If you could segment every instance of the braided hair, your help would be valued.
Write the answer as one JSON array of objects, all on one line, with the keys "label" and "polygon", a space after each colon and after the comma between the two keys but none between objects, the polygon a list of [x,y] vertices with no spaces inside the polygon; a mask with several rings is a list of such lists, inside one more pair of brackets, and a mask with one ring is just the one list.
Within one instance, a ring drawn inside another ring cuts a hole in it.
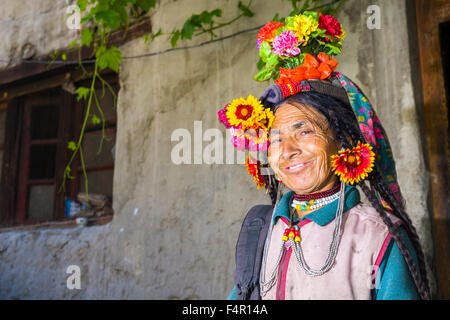
[{"label": "braided hair", "polygon": [[[422,299],[427,300],[431,299],[430,291],[426,273],[425,262],[424,256],[418,235],[408,215],[405,211],[405,202],[397,200],[376,166],[374,166],[373,170],[366,179],[362,180],[357,184],[380,216],[387,227],[394,240],[397,244],[406,262],[415,284]],[[325,116],[327,123],[331,128],[334,134],[334,139],[344,148],[351,148],[355,146],[358,141],[364,142],[365,138],[360,130],[356,117],[351,107],[347,104],[331,96],[312,91],[310,92],[303,92],[290,97],[275,106],[275,108],[280,105],[289,104],[297,106],[308,106],[313,108]],[[386,202],[393,210],[392,214],[400,219],[406,230],[417,254],[418,260],[418,267],[415,263],[410,252],[406,246],[400,235],[400,231],[389,218],[384,209],[380,204],[375,194],[375,190],[379,193]],[[265,175],[267,192],[270,196],[273,206],[277,202],[281,183],[272,176]]]}]

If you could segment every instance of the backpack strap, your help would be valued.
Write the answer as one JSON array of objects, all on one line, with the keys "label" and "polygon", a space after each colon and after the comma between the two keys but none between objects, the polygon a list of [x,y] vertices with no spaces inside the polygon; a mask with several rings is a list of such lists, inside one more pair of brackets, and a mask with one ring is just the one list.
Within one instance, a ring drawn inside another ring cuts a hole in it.
[{"label": "backpack strap", "polygon": [[250,299],[255,300],[260,299],[259,280],[259,276],[261,265],[264,246],[273,210],[273,206],[269,205],[258,205],[251,208],[243,222],[236,247],[236,261],[235,280],[237,291],[237,300],[244,300]]}]

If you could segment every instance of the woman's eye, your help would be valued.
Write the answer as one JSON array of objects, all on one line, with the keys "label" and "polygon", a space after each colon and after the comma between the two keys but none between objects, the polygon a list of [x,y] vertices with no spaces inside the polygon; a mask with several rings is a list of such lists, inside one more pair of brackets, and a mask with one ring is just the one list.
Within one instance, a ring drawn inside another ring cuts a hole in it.
[{"label": "woman's eye", "polygon": [[281,139],[279,138],[272,138],[270,141],[271,144],[273,144],[281,142]]},{"label": "woman's eye", "polygon": [[302,130],[297,134],[301,137],[307,136],[311,134],[312,132],[313,134],[313,131],[308,129],[303,129],[305,130]]}]

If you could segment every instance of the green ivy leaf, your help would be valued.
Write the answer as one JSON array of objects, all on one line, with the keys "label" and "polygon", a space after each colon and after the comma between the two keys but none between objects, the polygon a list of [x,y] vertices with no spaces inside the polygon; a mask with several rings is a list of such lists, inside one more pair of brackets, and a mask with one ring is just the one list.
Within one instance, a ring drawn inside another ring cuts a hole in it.
[{"label": "green ivy leaf", "polygon": [[178,40],[181,34],[180,30],[174,30],[176,31],[172,32],[171,39],[170,39],[172,47],[175,47]]},{"label": "green ivy leaf", "polygon": [[71,171],[70,167],[66,166],[66,168],[64,170],[64,175],[65,177],[70,179],[74,179],[75,177],[70,174],[71,172]]},{"label": "green ivy leaf", "polygon": [[243,15],[249,17],[253,17],[254,15],[254,14],[249,8],[249,6],[245,6],[241,1],[239,1],[238,6],[239,9],[243,11]]},{"label": "green ivy leaf", "polygon": [[74,39],[76,40],[73,40],[70,44],[68,49],[72,49],[78,42],[78,39]]},{"label": "green ivy leaf", "polygon": [[[76,143],[73,141],[69,141],[67,147],[69,149],[72,151],[75,151],[77,147],[76,148]],[[69,171],[70,173],[70,170]]]},{"label": "green ivy leaf", "polygon": [[181,31],[181,38],[183,39],[187,39],[191,40],[194,32],[195,30],[195,26],[189,23],[189,21],[185,21],[187,22],[183,25],[183,27]]},{"label": "green ivy leaf", "polygon": [[116,47],[114,46],[109,47],[111,48],[100,47],[96,54],[97,62],[100,69],[101,70],[108,68],[109,68],[114,71],[117,72],[119,71],[119,67],[122,61],[122,54],[120,50]]},{"label": "green ivy leaf", "polygon": [[144,11],[148,12],[150,8],[154,8],[156,5],[156,0],[137,0],[136,3],[136,5]]},{"label": "green ivy leaf", "polygon": [[97,115],[93,114],[91,118],[92,123],[93,125],[97,125],[101,123],[99,122],[101,122],[99,117]]},{"label": "green ivy leaf", "polygon": [[211,15],[219,17],[223,16],[222,15],[222,10],[220,9],[216,9],[210,12],[211,14]]},{"label": "green ivy leaf", "polygon": [[155,40],[154,39],[162,34],[162,30],[160,27],[158,31],[156,34],[152,34],[151,37],[151,41]]},{"label": "green ivy leaf", "polygon": [[120,27],[120,14],[117,12],[113,10],[103,10],[105,11],[101,11],[97,12],[94,16],[97,21],[102,21],[105,25],[111,29],[116,29]]},{"label": "green ivy leaf", "polygon": [[90,92],[90,89],[85,87],[81,87],[77,88],[75,92],[76,92],[77,96],[77,101],[81,100],[82,99],[86,100]]},{"label": "green ivy leaf", "polygon": [[91,43],[93,39],[93,30],[89,28],[85,28],[82,30],[81,37],[81,44],[85,46],[90,47]]},{"label": "green ivy leaf", "polygon": [[88,4],[88,0],[78,0],[77,3],[77,4],[79,7],[81,12],[85,11]]},{"label": "green ivy leaf", "polygon": [[147,34],[145,34],[143,35],[144,43],[147,44],[149,39],[149,35]]}]

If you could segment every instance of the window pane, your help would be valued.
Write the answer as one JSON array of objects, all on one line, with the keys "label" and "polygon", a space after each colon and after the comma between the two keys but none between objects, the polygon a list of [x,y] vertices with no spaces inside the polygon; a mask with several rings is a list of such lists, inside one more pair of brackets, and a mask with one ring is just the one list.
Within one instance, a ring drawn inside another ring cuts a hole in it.
[{"label": "window pane", "polygon": [[[102,88],[97,88],[96,90],[96,94],[98,98],[102,111],[106,121],[108,120],[112,120],[117,118],[116,113],[116,107],[114,104],[114,97],[111,92],[107,87],[105,87],[104,94],[103,96],[103,92]],[[99,110],[96,108],[91,108],[91,114],[95,114],[100,119],[102,119]],[[118,91],[117,90],[114,85],[112,89],[116,92]]]},{"label": "window pane", "polygon": [[83,154],[85,163],[87,166],[92,165],[96,165],[113,162],[112,148],[114,147],[115,143],[115,131],[105,132],[106,139],[103,140],[101,148],[99,155],[98,153],[102,136],[102,131],[96,131],[85,135],[82,146],[83,148]]},{"label": "window pane", "polygon": [[35,146],[31,147],[30,158],[30,164],[29,179],[49,179],[54,178],[55,170],[56,145],[47,145],[43,146]]},{"label": "window pane", "polygon": [[34,186],[31,186],[29,190],[29,201],[28,218],[32,220],[49,220],[53,219],[54,193],[54,185],[38,185]]},{"label": "window pane", "polygon": [[[97,193],[105,195],[112,199],[113,185],[113,170],[101,170],[103,171],[91,172],[87,172],[88,182],[88,189],[89,193]],[[85,183],[84,176],[81,171],[79,177],[80,192],[85,192]]]},{"label": "window pane", "polygon": [[32,140],[41,139],[49,139],[57,137],[59,118],[59,110],[58,106],[39,106],[31,108],[31,129],[30,134]]}]

